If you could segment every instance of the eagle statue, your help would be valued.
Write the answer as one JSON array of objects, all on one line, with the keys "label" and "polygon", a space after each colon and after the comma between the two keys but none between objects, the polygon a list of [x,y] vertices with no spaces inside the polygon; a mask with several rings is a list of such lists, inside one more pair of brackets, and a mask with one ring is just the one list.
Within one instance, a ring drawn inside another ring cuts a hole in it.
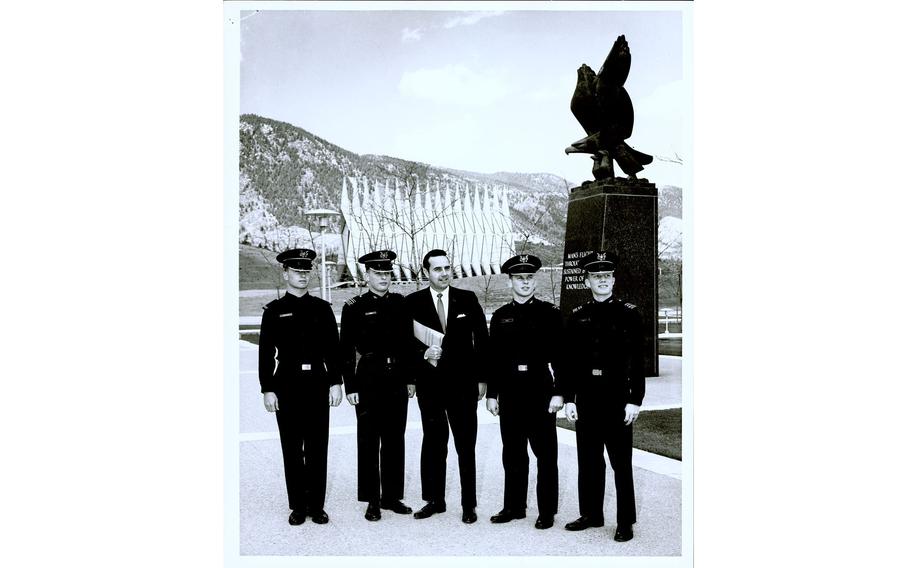
[{"label": "eagle statue", "polygon": [[632,133],[634,118],[632,102],[623,85],[629,74],[631,62],[629,47],[624,35],[620,35],[616,40],[603,65],[596,76],[591,68],[584,64],[578,69],[577,85],[570,103],[570,110],[588,135],[565,148],[566,153],[590,153],[594,162],[592,172],[596,180],[614,179],[613,159],[631,179],[647,165],[653,161],[653,157],[632,148],[625,141]]}]

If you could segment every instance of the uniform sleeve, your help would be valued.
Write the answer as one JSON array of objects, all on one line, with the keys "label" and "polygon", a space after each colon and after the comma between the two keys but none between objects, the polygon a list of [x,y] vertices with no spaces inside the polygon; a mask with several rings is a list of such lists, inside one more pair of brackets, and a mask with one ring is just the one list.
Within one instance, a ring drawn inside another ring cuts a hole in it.
[{"label": "uniform sleeve", "polygon": [[410,347],[414,339],[413,332],[413,320],[411,319],[406,302],[403,297],[398,308],[396,322],[395,339],[393,343],[395,350],[395,355],[400,362],[402,371],[402,378],[405,384],[416,384],[416,377],[411,360],[411,351]]},{"label": "uniform sleeve", "polygon": [[554,372],[554,391],[556,395],[565,397],[564,393],[565,389],[563,385],[567,374],[565,368],[565,347],[564,343],[566,338],[565,327],[562,315],[559,309],[554,306],[550,309],[550,317],[548,323],[548,329],[552,331],[549,336],[548,348],[551,349],[549,360]]},{"label": "uniform sleeve", "polygon": [[572,346],[578,345],[578,329],[576,319],[571,315],[565,320],[565,329],[564,338],[560,345],[560,352],[557,365],[555,365],[556,377],[555,389],[557,394],[563,396],[565,402],[575,402],[577,391],[577,380],[578,374],[574,368],[572,354],[571,350]]},{"label": "uniform sleeve", "polygon": [[645,381],[643,367],[643,327],[640,312],[636,309],[629,309],[627,318],[628,350],[629,355],[628,368],[629,393],[626,402],[639,406],[641,405],[645,394]]},{"label": "uniform sleeve", "polygon": [[427,348],[421,341],[414,336],[413,329],[417,309],[415,304],[420,300],[412,295],[408,295],[405,300],[405,305],[407,316],[407,334],[408,338],[405,344],[404,355],[407,362],[407,371],[410,376],[410,384],[420,385],[421,377],[430,367],[430,365],[424,358],[424,354]]},{"label": "uniform sleeve", "polygon": [[504,351],[501,344],[502,334],[500,320],[495,313],[491,319],[488,346],[488,355],[487,360],[489,364],[490,371],[490,375],[487,380],[487,385],[486,398],[494,399],[498,397],[500,388],[499,379],[504,376],[501,369],[502,355]]},{"label": "uniform sleeve", "polygon": [[323,316],[324,322],[321,326],[323,332],[324,360],[328,375],[328,380],[330,385],[342,385],[338,329],[336,320],[330,304],[324,304]]},{"label": "uniform sleeve", "polygon": [[355,393],[359,392],[359,388],[356,382],[355,374],[356,370],[356,354],[355,335],[357,323],[355,310],[347,304],[342,307],[339,358],[340,356],[341,372],[345,388],[345,394]]},{"label": "uniform sleeve", "polygon": [[261,393],[270,392],[275,392],[276,386],[274,377],[276,364],[277,347],[275,343],[274,334],[275,319],[270,309],[266,308],[263,313],[260,328],[259,346],[258,355],[258,371],[261,388]]},{"label": "uniform sleeve", "polygon": [[477,297],[473,292],[470,293],[473,299],[472,316],[472,330],[474,345],[475,367],[478,371],[478,383],[487,382],[487,374],[482,371],[488,369],[487,360],[489,353],[489,336],[487,326],[486,317]]}]

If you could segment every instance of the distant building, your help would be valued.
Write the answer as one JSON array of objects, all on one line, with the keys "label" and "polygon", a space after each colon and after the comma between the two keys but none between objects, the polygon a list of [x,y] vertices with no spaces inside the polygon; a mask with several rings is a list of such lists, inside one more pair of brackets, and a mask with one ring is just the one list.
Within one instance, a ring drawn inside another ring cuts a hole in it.
[{"label": "distant building", "polygon": [[[396,251],[397,257],[392,277],[400,282],[427,278],[420,264],[425,253],[435,247],[449,252],[456,278],[494,274],[498,274],[500,265],[514,253],[514,239],[510,210],[505,192],[492,190],[488,186],[472,188],[446,185],[443,190],[437,181],[433,189],[427,181],[423,192],[419,186],[402,188],[397,179],[391,189],[388,180],[383,184],[365,179],[343,178],[341,205],[343,224],[341,239],[345,268],[342,278],[362,280],[365,268],[356,261],[360,256],[373,250],[386,249]],[[352,184],[349,197],[348,179]]]}]

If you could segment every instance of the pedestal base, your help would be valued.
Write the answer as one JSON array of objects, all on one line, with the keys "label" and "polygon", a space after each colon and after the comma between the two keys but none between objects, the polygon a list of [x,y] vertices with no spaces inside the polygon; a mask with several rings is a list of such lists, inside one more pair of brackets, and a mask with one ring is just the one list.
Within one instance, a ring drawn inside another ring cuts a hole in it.
[{"label": "pedestal base", "polygon": [[588,183],[571,191],[568,207],[560,307],[566,318],[576,306],[591,300],[592,296],[584,281],[584,275],[577,262],[584,256],[595,250],[612,251],[618,255],[614,295],[637,306],[642,316],[644,333],[644,368],[646,376],[658,376],[657,327],[657,187],[646,180],[611,179]]}]

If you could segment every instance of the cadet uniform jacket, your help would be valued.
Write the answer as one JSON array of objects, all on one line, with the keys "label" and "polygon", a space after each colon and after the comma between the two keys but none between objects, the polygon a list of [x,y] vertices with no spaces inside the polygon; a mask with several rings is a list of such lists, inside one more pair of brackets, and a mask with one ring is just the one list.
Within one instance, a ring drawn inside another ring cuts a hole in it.
[{"label": "cadet uniform jacket", "polygon": [[513,301],[497,309],[491,318],[489,359],[491,370],[486,398],[500,398],[507,401],[511,399],[543,398],[547,400],[557,393],[550,369],[551,364],[557,377],[561,377],[561,347],[563,328],[561,312],[552,304],[533,297],[523,304]]},{"label": "cadet uniform jacket", "polygon": [[261,324],[259,354],[259,375],[262,392],[290,392],[319,389],[342,383],[338,361],[338,333],[336,321],[330,303],[307,294],[299,298],[288,293],[265,306]]},{"label": "cadet uniform jacket", "polygon": [[566,374],[560,386],[566,402],[574,402],[577,397],[599,397],[606,404],[620,406],[627,404],[641,405],[645,390],[642,361],[643,341],[641,317],[636,306],[613,297],[602,302],[590,301],[574,309],[567,321],[566,332]]},{"label": "cadet uniform jacket", "polygon": [[[406,367],[410,343],[413,339],[412,322],[407,311],[404,296],[388,291],[383,297],[368,292],[347,301],[342,309],[341,350],[342,371],[346,394],[356,393],[373,387],[404,386],[409,379]],[[373,384],[381,380],[383,385]]]}]

